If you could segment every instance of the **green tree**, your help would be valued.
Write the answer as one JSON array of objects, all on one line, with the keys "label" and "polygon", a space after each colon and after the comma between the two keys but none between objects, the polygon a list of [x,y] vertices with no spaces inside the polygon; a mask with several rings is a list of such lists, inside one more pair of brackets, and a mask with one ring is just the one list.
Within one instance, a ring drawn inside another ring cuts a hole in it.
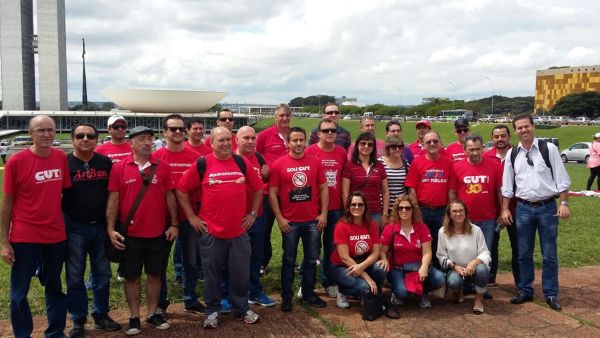
[{"label": "green tree", "polygon": [[553,115],[565,115],[573,117],[580,116],[586,116],[592,118],[600,116],[600,93],[594,92],[584,92],[582,93],[578,93],[567,95],[559,99],[552,109],[551,111]]},{"label": "green tree", "polygon": [[113,102],[104,102],[101,107],[101,111],[110,111],[112,109],[117,108],[117,105]]}]

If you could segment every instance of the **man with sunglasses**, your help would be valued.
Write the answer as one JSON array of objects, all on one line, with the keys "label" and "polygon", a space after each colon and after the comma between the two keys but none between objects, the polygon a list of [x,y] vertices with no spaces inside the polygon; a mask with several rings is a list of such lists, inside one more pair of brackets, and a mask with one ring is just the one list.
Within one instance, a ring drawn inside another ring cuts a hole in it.
[{"label": "man with sunglasses", "polygon": [[[328,103],[325,105],[324,112],[322,118],[325,119],[329,119],[336,123],[337,128],[335,138],[335,144],[340,145],[346,152],[352,143],[350,132],[339,125],[341,113],[336,103]],[[318,143],[320,139],[319,134],[318,128],[314,128],[311,132],[310,138],[308,144],[310,145]]]},{"label": "man with sunglasses", "polygon": [[[542,141],[535,137],[535,128],[532,115],[524,114],[513,117],[512,125],[521,143],[512,148],[505,160],[502,189],[502,221],[506,224],[515,222],[517,230],[517,237],[519,252],[519,272],[518,293],[510,302],[514,304],[519,304],[533,300],[534,263],[533,258],[536,230],[539,234],[542,259],[542,276],[543,294],[550,308],[558,311],[562,308],[557,299],[559,290],[558,276],[557,240],[559,219],[567,219],[570,215],[568,195],[570,179],[562,161],[557,147],[548,141],[543,148]],[[516,217],[514,220],[509,207],[512,197],[517,198]],[[556,196],[560,198],[560,206],[556,205]],[[544,148],[549,158],[545,159],[543,154]],[[546,161],[551,165],[549,168]]]},{"label": "man with sunglasses", "polygon": [[[231,149],[234,153],[237,149],[237,145],[236,134],[233,132],[234,122],[233,112],[228,109],[222,109],[217,113],[217,117],[216,124],[219,127],[223,127],[229,130],[232,134],[232,145]],[[210,135],[205,138],[205,145],[211,148],[211,137]]]},{"label": "man with sunglasses", "polygon": [[[125,250],[124,257],[124,290],[130,312],[129,325],[125,335],[135,335],[141,333],[140,310],[141,274],[143,269],[146,274],[147,324],[161,330],[169,329],[170,325],[157,311],[161,285],[161,275],[163,271],[163,261],[168,247],[166,241],[173,241],[178,234],[177,205],[174,192],[174,183],[171,177],[171,169],[167,163],[152,156],[153,137],[154,133],[151,128],[139,126],[132,129],[129,134],[133,151],[132,155],[114,165],[111,171],[109,181],[109,193],[106,213],[107,221],[108,235],[113,245],[118,249]],[[115,230],[117,219],[123,223],[143,185],[147,189],[131,221],[127,226],[127,232],[124,236]],[[168,226],[165,230],[165,220],[169,220]]]},{"label": "man with sunglasses", "polygon": [[464,148],[464,142],[465,138],[471,134],[469,126],[469,121],[464,118],[459,118],[454,122],[455,128],[455,134],[458,140],[446,146],[446,154],[449,158],[455,162],[457,162],[466,159],[466,154]]},{"label": "man with sunglasses", "polygon": [[114,115],[108,118],[108,131],[111,137],[110,142],[102,144],[94,150],[98,153],[107,156],[115,163],[128,157],[132,154],[132,148],[126,139],[127,122],[124,117],[118,115]]},{"label": "man with sunglasses", "polygon": [[318,130],[319,142],[308,147],[304,153],[314,156],[320,160],[325,172],[329,194],[329,204],[327,218],[327,224],[323,232],[322,238],[323,250],[323,262],[321,265],[321,283],[325,290],[328,296],[333,298],[337,297],[337,286],[328,277],[328,270],[330,266],[329,258],[335,248],[333,234],[335,225],[342,215],[342,199],[341,195],[342,177],[341,177],[343,169],[347,161],[345,149],[335,143],[336,135],[339,130],[336,122],[325,117],[318,125]]},{"label": "man with sunglasses", "polygon": [[63,191],[62,202],[62,208],[67,234],[66,278],[67,284],[67,296],[68,310],[71,314],[73,326],[69,333],[69,337],[84,337],[84,326],[87,320],[88,306],[87,290],[84,281],[87,256],[90,256],[90,268],[94,275],[91,283],[94,299],[92,314],[96,327],[108,331],[116,331],[122,327],[108,316],[109,308],[109,294],[111,274],[110,264],[106,255],[105,244],[107,235],[106,228],[106,208],[108,193],[108,185],[112,162],[108,157],[94,152],[98,137],[98,132],[94,125],[81,123],[74,126],[71,131],[72,142],[74,150],[67,157],[69,168],[69,175],[72,183],[71,187]]},{"label": "man with sunglasses", "polygon": [[[180,233],[176,241],[173,259],[176,270],[179,257],[179,264],[183,264],[182,272],[184,310],[189,313],[202,314],[205,308],[203,304],[199,302],[196,287],[198,280],[199,271],[198,267],[200,263],[198,246],[199,234],[188,222],[182,209],[178,206],[178,218]],[[176,185],[186,170],[195,165],[200,154],[184,146],[186,129],[184,119],[180,114],[169,114],[162,120],[163,134],[167,141],[166,146],[155,151],[152,156],[167,163],[171,169],[171,179]],[[169,261],[172,242],[169,242],[165,254],[163,262],[163,272],[161,276],[161,292],[157,311],[166,318],[167,308],[169,304],[166,275],[166,271]],[[199,190],[191,195],[195,205],[200,202]]]}]

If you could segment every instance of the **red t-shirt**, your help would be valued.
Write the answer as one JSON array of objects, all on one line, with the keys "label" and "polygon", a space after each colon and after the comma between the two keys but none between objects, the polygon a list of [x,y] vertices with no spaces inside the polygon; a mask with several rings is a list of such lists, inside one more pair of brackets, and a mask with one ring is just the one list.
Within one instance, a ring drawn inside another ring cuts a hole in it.
[{"label": "red t-shirt", "polygon": [[[248,157],[244,156],[250,163],[253,171],[257,174],[260,181],[263,182],[262,178],[261,167],[259,162],[255,154],[248,156]],[[250,213],[252,210],[254,193],[251,188],[247,185],[246,190],[247,203],[246,214]],[[263,212],[262,203],[262,198],[260,204],[259,202],[259,207],[257,211],[257,216],[261,216]]]},{"label": "red t-shirt", "polygon": [[132,155],[132,149],[131,145],[127,142],[117,145],[113,144],[112,142],[108,142],[101,145],[96,148],[95,152],[109,157],[112,161],[114,163],[121,161]]},{"label": "red t-shirt", "polygon": [[454,163],[454,168],[457,178],[457,197],[465,203],[469,211],[469,219],[476,221],[483,221],[495,219],[498,215],[497,210],[498,203],[497,192],[502,186],[502,170],[496,161],[483,157],[481,163],[477,165],[470,164],[467,159]]},{"label": "red t-shirt", "polygon": [[280,207],[283,217],[292,222],[306,222],[314,219],[318,216],[320,208],[319,191],[319,185],[326,182],[324,171],[320,160],[313,156],[305,154],[302,158],[297,159],[293,158],[289,155],[284,156],[273,163],[270,173],[269,186],[277,186],[279,189],[280,203]]},{"label": "red t-shirt", "polygon": [[[183,175],[184,172],[191,167],[196,165],[196,161],[200,156],[200,154],[188,148],[184,148],[183,151],[175,152],[169,151],[165,146],[153,152],[152,156],[168,163],[171,169],[171,178],[175,185]],[[200,203],[200,189],[198,189],[191,193],[189,197],[192,205],[196,202]],[[178,221],[186,221],[186,217],[182,209],[178,205]]]},{"label": "red t-shirt", "polygon": [[256,143],[256,151],[263,155],[268,165],[272,166],[273,162],[278,159],[288,154],[289,150],[287,142],[285,139],[285,134],[284,136],[280,135],[276,125],[272,126],[258,133]]},{"label": "red t-shirt", "polygon": [[[408,149],[412,152],[414,159],[415,159],[426,154],[426,152],[421,146],[418,139],[412,143],[408,145]],[[446,156],[447,149],[446,149],[442,146],[440,146],[439,153],[442,156]]]},{"label": "red t-shirt", "polygon": [[445,156],[441,155],[437,161],[428,160],[426,156],[420,156],[413,161],[407,176],[405,186],[416,190],[417,198],[419,203],[435,207],[445,207],[448,202],[448,189],[456,189],[456,176],[453,169],[453,162]]},{"label": "red t-shirt", "polygon": [[197,146],[194,146],[190,144],[190,143],[186,141],[184,144],[185,147],[194,151],[200,154],[200,155],[205,156],[211,153],[212,153],[212,151],[211,147],[201,143]]},{"label": "red t-shirt", "polygon": [[[381,237],[381,246],[389,246],[388,255],[388,260],[391,268],[399,267],[406,263],[421,262],[423,256],[422,247],[423,243],[431,242],[432,238],[428,228],[424,223],[413,222],[413,229],[409,239],[400,233],[401,227],[398,222],[391,224],[384,227]],[[394,240],[394,244],[392,247],[392,236]]]},{"label": "red t-shirt", "polygon": [[[135,213],[132,221],[127,228],[127,235],[132,237],[141,238],[154,238],[162,235],[165,230],[168,215],[166,201],[166,193],[174,188],[174,183],[171,177],[171,171],[169,166],[166,162],[150,156],[150,163],[158,166],[153,178],[147,177],[150,182],[146,192]],[[133,155],[127,158],[114,164],[109,179],[109,191],[119,193],[119,220],[124,223],[128,213],[132,207],[137,196],[143,184],[143,180],[138,165],[134,162]],[[150,166],[143,170],[147,176],[150,170]]]},{"label": "red t-shirt", "polygon": [[[334,233],[334,244],[347,244],[350,257],[355,258],[362,255],[371,253],[375,244],[380,244],[379,232],[377,224],[375,222],[371,222],[370,227],[365,224],[358,225],[353,223],[348,223],[340,220],[335,226]],[[331,263],[335,265],[344,265],[336,248],[332,253],[330,257]]]},{"label": "red t-shirt", "polygon": [[[236,135],[237,134],[232,132],[232,146],[231,148],[233,153],[235,153],[237,149],[237,144]],[[204,145],[211,150],[209,151],[212,152],[212,147],[211,138],[212,137],[208,136],[205,138]]]},{"label": "red t-shirt", "polygon": [[350,193],[358,190],[362,192],[366,198],[368,211],[371,213],[382,213],[382,192],[381,187],[383,179],[387,179],[387,173],[382,163],[378,161],[372,164],[368,173],[365,170],[362,165],[349,161],[344,168],[343,177],[349,179],[351,183],[350,188]]},{"label": "red t-shirt", "polygon": [[446,152],[446,156],[450,159],[455,162],[460,161],[467,158],[467,157],[464,150],[463,145],[457,141],[448,145],[445,150]]},{"label": "red t-shirt", "polygon": [[341,146],[335,145],[335,148],[331,151],[325,151],[319,148],[318,144],[313,144],[306,149],[305,153],[316,157],[321,160],[327,181],[329,196],[329,203],[328,210],[337,210],[342,208],[341,186],[342,182],[341,175],[346,162],[346,151]]},{"label": "red t-shirt", "polygon": [[9,238],[10,243],[57,243],[67,239],[61,208],[62,189],[71,187],[68,164],[66,155],[63,151],[52,148],[49,157],[39,157],[28,148],[10,157],[5,167],[3,188],[4,194],[14,197],[11,212],[11,222]]},{"label": "red t-shirt", "polygon": [[187,193],[201,186],[202,196],[199,217],[207,223],[208,231],[212,236],[225,239],[239,237],[246,231],[242,227],[243,218],[247,215],[246,189],[248,185],[253,192],[262,188],[262,182],[252,169],[252,164],[245,158],[247,171],[245,175],[241,172],[233,157],[226,160],[217,159],[212,153],[206,157],[206,169],[201,183],[197,168],[193,167],[187,170],[177,184],[177,190]]}]

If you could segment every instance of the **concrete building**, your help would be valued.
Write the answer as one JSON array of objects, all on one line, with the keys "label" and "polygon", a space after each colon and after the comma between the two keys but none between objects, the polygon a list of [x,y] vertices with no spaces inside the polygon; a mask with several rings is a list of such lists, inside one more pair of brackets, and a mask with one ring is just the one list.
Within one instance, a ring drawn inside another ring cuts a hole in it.
[{"label": "concrete building", "polygon": [[34,28],[33,0],[11,0],[9,1],[0,1],[0,50],[2,62],[2,92],[3,110],[34,110],[36,107],[34,54],[38,54],[40,110],[68,110],[67,88],[66,50],[65,27],[65,7],[64,0],[37,0],[37,35]]},{"label": "concrete building", "polygon": [[536,113],[543,111],[548,111],[552,109],[558,100],[564,96],[575,93],[590,91],[600,92],[600,65],[593,65],[589,66],[569,67],[554,67],[544,70],[536,70],[536,85],[534,107]]}]

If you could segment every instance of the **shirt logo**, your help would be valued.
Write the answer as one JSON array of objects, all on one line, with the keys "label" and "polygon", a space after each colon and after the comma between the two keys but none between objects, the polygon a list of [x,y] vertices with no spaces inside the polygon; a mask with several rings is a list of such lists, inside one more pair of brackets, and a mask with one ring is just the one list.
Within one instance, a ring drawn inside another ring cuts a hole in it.
[{"label": "shirt logo", "polygon": [[480,184],[468,184],[466,189],[466,193],[469,194],[477,194],[481,192],[482,190],[482,185]]},{"label": "shirt logo", "polygon": [[336,179],[337,177],[338,170],[325,170],[325,174],[327,181],[327,183],[328,187],[332,188],[336,187],[337,183]]},{"label": "shirt logo", "polygon": [[307,175],[302,172],[296,172],[292,177],[292,183],[297,187],[304,187],[307,183]]},{"label": "shirt logo", "polygon": [[355,251],[357,255],[361,255],[365,253],[369,252],[369,246],[367,242],[363,241],[358,241],[355,246]]},{"label": "shirt logo", "polygon": [[62,173],[61,169],[50,169],[48,170],[41,171],[34,173],[34,177],[37,182],[38,183],[42,183],[51,181],[62,180]]}]

